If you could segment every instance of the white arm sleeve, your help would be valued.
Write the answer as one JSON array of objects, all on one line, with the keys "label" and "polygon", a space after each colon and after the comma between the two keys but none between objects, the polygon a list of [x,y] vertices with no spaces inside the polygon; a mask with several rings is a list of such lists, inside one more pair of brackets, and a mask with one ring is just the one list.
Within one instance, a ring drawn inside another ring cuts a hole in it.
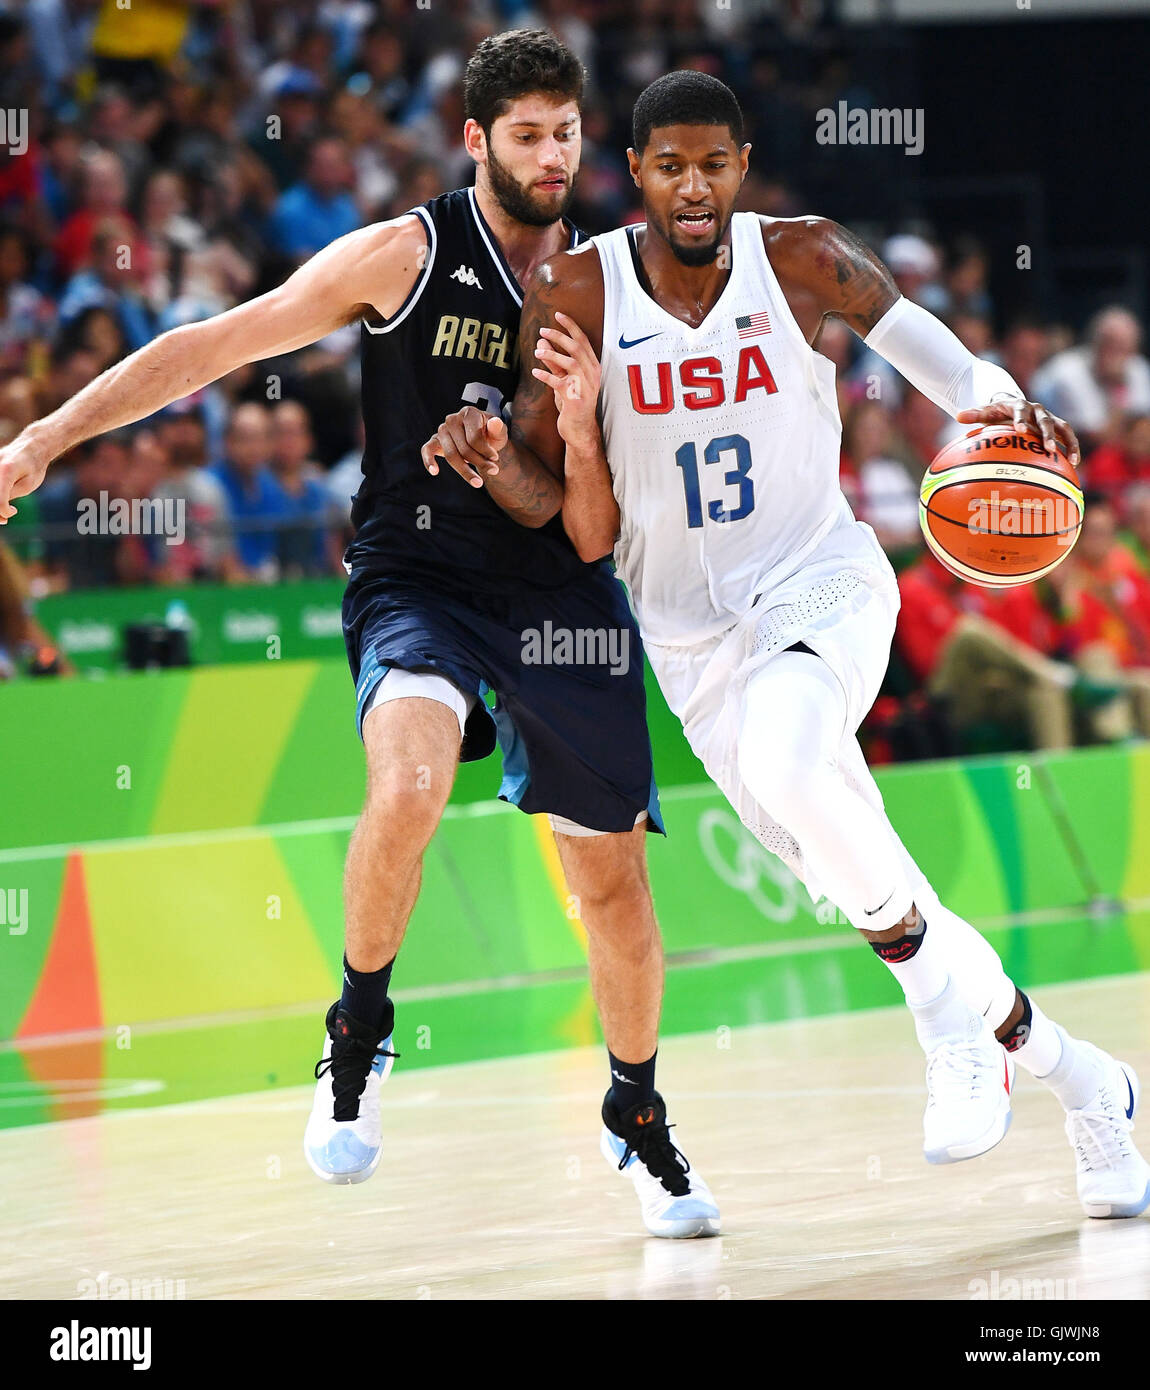
[{"label": "white arm sleeve", "polygon": [[1002,394],[1024,400],[1024,394],[1008,373],[997,365],[974,356],[945,324],[913,301],[901,296],[863,340],[890,363],[916,388],[953,417],[961,410],[981,407]]}]

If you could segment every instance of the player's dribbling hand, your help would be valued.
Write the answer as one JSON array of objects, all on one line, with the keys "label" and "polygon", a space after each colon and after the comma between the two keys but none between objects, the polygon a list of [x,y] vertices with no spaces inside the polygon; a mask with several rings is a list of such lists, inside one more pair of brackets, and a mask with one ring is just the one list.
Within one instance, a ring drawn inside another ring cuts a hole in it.
[{"label": "player's dribbling hand", "polygon": [[1055,416],[1039,403],[1008,398],[994,401],[980,408],[961,411],[955,418],[961,424],[997,424],[1012,423],[1017,430],[1032,433],[1041,438],[1046,451],[1052,455],[1056,453],[1056,443],[1061,442],[1072,466],[1077,466],[1080,458],[1080,447],[1075,432],[1067,422]]},{"label": "player's dribbling hand", "polygon": [[532,368],[533,376],[553,389],[558,414],[558,431],[566,444],[578,444],[598,435],[597,406],[602,369],[588,339],[575,321],[561,311],[554,315],[562,328],[541,328],[535,355],[545,366]]},{"label": "player's dribbling hand", "polygon": [[438,475],[440,459],[444,461],[473,487],[483,487],[483,477],[477,469],[491,478],[499,473],[498,455],[507,443],[507,427],[500,416],[488,414],[473,406],[467,406],[448,417],[433,436],[421,447],[422,462],[430,475]]},{"label": "player's dribbling hand", "polygon": [[30,494],[42,483],[50,460],[41,450],[18,437],[0,449],[0,524],[6,524],[9,519],[17,514],[17,508],[12,505],[12,499]]}]

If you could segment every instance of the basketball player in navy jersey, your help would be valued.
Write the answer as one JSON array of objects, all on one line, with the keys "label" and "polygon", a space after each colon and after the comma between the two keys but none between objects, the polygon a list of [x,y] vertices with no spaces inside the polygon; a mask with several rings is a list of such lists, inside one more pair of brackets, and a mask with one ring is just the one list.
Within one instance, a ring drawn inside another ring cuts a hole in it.
[{"label": "basketball player in navy jersey", "polygon": [[[175,329],[116,365],[0,452],[0,521],[13,515],[12,501],[38,487],[50,462],[85,439],[147,415],[238,367],[304,346],[351,322],[361,322],[365,477],[354,504],[343,621],[368,772],[367,804],[350,841],[345,877],[346,944],[342,998],[332,1004],[304,1148],[310,1167],[328,1183],[360,1183],[377,1168],[381,1152],[380,1086],[393,1064],[390,973],[418,892],[422,855],[442,815],[459,761],[486,757],[499,741],[504,757],[501,795],[526,811],[550,814],[566,876],[587,930],[591,979],[609,1052],[612,1083],[603,1106],[614,1160],[634,1182],[646,1227],[655,1236],[686,1237],[718,1232],[720,1215],[707,1188],[672,1141],[654,1078],[663,957],[646,876],[645,834],[661,827],[646,726],[642,652],[625,597],[606,565],[581,561],[559,518],[562,484],[530,467],[483,465],[483,475],[429,477],[419,450],[440,421],[466,401],[491,414],[491,439],[506,438],[499,410],[517,386],[522,289],[541,262],[581,241],[565,216],[579,162],[582,65],[545,31],[517,31],[487,39],[465,73],[466,145],[477,165],[476,186],[443,195],[404,216],[345,235],[317,254],[276,290],[214,318]],[[524,658],[526,638],[547,628],[617,636],[576,664],[532,664]]]},{"label": "basketball player in navy jersey", "polygon": [[[1136,1216],[1150,1204],[1150,1170],[1132,1142],[1139,1081],[1132,1068],[1058,1027],[1009,979],[990,943],[943,905],[891,827],[855,735],[883,677],[899,605],[894,575],[870,528],[854,520],[837,484],[840,434],[833,366],[816,351],[826,316],[838,316],[921,391],[963,423],[1011,423],[1078,457],[1073,430],[1024,396],[1004,370],[972,356],[943,324],[900,295],[887,269],[846,229],[818,217],[778,219],[734,212],[749,160],[738,103],[721,81],[696,72],[676,72],[653,82],[635,105],[630,170],[643,198],[647,224],[598,237],[538,268],[523,316],[540,333],[514,402],[512,437],[497,454],[500,466],[524,469],[534,453],[541,477],[563,478],[565,526],[585,560],[611,552],[632,593],[648,656],[692,746],[746,825],[808,885],[840,906],[902,985],[927,1062],[926,1159],[945,1164],[985,1153],[1007,1133],[1015,1061],[1044,1082],[1062,1103],[1077,1164],[1077,1192],[1088,1216]],[[467,409],[446,423],[465,465],[493,456],[481,413]]]}]

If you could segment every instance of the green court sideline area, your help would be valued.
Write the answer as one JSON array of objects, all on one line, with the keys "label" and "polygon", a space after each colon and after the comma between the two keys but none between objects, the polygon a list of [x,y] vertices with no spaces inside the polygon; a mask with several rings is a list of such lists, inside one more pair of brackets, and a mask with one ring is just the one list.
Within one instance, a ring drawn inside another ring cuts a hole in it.
[{"label": "green court sideline area", "polygon": [[[9,732],[0,842],[0,1036],[0,1123],[31,1123],[118,1105],[160,1102],[306,1082],[321,1039],[323,1008],[339,992],[342,860],[363,790],[362,759],[352,720],[351,683],[340,659],[254,662],[59,682],[27,682],[0,689],[0,718]],[[892,820],[946,902],[985,930],[1018,980],[1032,985],[1150,969],[1150,751],[1142,747],[893,767],[878,774]],[[497,763],[462,768],[445,820],[426,857],[424,884],[395,977],[399,1009],[396,1042],[407,1067],[582,1045],[598,1038],[577,903],[568,897],[546,819],[524,816],[496,801]],[[668,953],[666,1033],[714,1032],[717,1048],[737,1026],[897,1003],[897,986],[829,903],[816,906],[788,872],[752,838],[701,772],[654,690],[650,715],[669,838],[649,842],[652,881]]]}]

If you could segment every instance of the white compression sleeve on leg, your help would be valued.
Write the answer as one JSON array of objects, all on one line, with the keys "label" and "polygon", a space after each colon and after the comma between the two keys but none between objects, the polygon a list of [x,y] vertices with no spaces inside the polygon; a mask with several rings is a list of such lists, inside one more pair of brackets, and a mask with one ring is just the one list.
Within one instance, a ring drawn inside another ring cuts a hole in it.
[{"label": "white compression sleeve on leg", "polygon": [[985,406],[996,396],[1006,395],[1024,400],[1023,392],[1002,367],[974,356],[945,324],[913,301],[901,296],[864,339],[867,345],[888,361],[916,388],[953,417],[960,411]]}]

